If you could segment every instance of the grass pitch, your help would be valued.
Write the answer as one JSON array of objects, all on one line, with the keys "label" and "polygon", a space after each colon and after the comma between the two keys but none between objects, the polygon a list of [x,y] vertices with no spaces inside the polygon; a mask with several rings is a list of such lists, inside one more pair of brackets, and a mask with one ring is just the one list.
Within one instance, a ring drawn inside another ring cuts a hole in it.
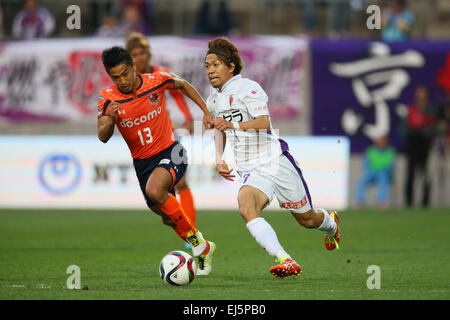
[{"label": "grass pitch", "polygon": [[[252,238],[237,211],[202,211],[198,213],[198,227],[206,237],[218,244],[212,274],[206,277],[198,277],[187,287],[171,287],[159,279],[158,266],[163,255],[173,250],[184,250],[184,244],[169,227],[162,225],[159,217],[147,211],[65,210],[4,210],[0,211],[0,299],[243,299],[450,299],[450,252],[448,248],[450,217],[450,210],[391,210],[387,211],[369,210],[341,212],[342,230],[341,250],[330,252],[324,248],[322,231],[301,228],[288,213],[267,211],[262,214],[274,227],[283,246],[302,265],[303,273],[299,278],[274,279],[268,270],[275,262]],[[89,290],[70,290],[66,288],[68,265],[78,265],[81,270],[81,286],[88,286]],[[381,271],[381,289],[369,290],[366,286],[369,265],[378,265]]]}]

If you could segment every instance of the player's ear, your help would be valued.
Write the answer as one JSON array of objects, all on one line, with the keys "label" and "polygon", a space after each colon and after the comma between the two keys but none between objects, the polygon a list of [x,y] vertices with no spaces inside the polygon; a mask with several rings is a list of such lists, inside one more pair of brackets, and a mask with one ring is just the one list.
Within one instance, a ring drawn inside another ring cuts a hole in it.
[{"label": "player's ear", "polygon": [[234,73],[235,67],[235,65],[233,61],[232,63],[231,61],[230,65],[229,69],[230,67],[230,72],[233,73]]}]

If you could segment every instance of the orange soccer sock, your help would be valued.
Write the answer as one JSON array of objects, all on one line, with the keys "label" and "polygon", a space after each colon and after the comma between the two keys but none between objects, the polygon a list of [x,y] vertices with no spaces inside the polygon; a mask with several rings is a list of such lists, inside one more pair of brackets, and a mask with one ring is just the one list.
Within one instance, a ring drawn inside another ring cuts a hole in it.
[{"label": "orange soccer sock", "polygon": [[160,205],[160,209],[177,225],[174,229],[178,236],[186,240],[186,234],[191,231],[195,234],[197,230],[196,230],[195,226],[189,217],[184,211],[177,199],[171,194],[169,194],[169,199],[162,205]]},{"label": "orange soccer sock", "polygon": [[185,188],[179,192],[180,198],[180,203],[182,207],[185,212],[189,217],[193,223],[194,227],[196,226],[196,211],[195,207],[192,193],[190,189],[191,188]]}]

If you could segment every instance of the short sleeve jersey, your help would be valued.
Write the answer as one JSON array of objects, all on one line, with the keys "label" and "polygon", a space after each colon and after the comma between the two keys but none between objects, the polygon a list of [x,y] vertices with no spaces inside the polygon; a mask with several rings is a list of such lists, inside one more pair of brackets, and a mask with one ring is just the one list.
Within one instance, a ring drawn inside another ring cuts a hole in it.
[{"label": "short sleeve jersey", "polygon": [[[270,116],[268,108],[268,97],[262,87],[254,81],[243,78],[239,75],[235,75],[224,84],[221,91],[211,87],[209,96],[206,102],[209,111],[214,118],[221,117],[228,121],[246,122],[261,116],[268,116],[270,122]],[[253,130],[244,131],[240,130],[225,130],[227,142],[231,147],[233,151],[235,160],[238,167],[238,171],[246,171],[251,170],[261,164],[272,160],[278,157],[284,150],[278,137],[270,124],[270,130],[266,131],[261,130],[257,132]]]},{"label": "short sleeve jersey", "polygon": [[130,150],[132,157],[138,159],[148,158],[158,153],[172,145],[175,140],[172,132],[171,123],[164,102],[164,90],[173,88],[175,83],[173,78],[169,73],[163,72],[155,72],[148,74],[137,74],[140,80],[140,84],[134,94],[123,93],[114,85],[101,90],[98,99],[98,118],[109,115],[108,108],[112,101],[118,102],[122,108],[119,110],[116,124]]}]

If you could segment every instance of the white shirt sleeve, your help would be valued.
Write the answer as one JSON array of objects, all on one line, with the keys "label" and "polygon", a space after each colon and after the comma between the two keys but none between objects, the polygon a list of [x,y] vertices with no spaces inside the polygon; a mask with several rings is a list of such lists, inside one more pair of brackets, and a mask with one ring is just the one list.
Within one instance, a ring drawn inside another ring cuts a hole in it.
[{"label": "white shirt sleeve", "polygon": [[259,116],[269,116],[269,113],[267,105],[268,101],[268,97],[264,90],[263,90],[261,86],[254,82],[253,82],[246,86],[245,95],[240,99],[246,106],[251,116],[255,118]]}]

